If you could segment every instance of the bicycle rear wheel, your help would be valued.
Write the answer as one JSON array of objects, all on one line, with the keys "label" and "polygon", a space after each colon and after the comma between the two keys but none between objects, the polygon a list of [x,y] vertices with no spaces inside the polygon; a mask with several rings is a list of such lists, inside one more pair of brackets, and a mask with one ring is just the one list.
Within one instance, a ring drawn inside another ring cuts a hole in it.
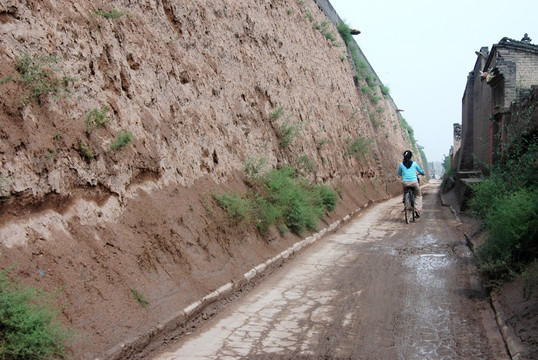
[{"label": "bicycle rear wheel", "polygon": [[405,221],[407,225],[411,220],[414,221],[414,212],[411,200],[410,193],[406,191],[404,199],[404,205]]}]

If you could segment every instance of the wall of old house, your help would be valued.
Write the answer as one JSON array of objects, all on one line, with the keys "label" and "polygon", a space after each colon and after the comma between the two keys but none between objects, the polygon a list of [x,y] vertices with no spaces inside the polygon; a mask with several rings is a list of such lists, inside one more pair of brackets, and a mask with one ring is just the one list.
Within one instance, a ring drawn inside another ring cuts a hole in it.
[{"label": "wall of old house", "polygon": [[524,41],[517,41],[505,38],[493,46],[490,53],[485,46],[479,52],[473,71],[469,74],[462,102],[462,141],[460,151],[455,150],[453,162],[458,171],[479,170],[487,173],[489,165],[495,162],[503,151],[503,143],[506,130],[504,130],[510,118],[510,107],[512,103],[528,92],[532,86],[538,84],[538,46],[530,44],[530,40],[526,36]]}]

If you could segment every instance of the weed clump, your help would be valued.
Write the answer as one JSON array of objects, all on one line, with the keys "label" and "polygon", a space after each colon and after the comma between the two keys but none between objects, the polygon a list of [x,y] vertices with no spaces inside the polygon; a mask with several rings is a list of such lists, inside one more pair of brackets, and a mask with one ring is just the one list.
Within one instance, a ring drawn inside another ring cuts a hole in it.
[{"label": "weed clump", "polygon": [[313,25],[314,28],[319,31],[324,35],[327,40],[331,41],[332,45],[334,46],[338,46],[337,39],[335,35],[330,31],[329,26],[329,22],[325,21],[324,21],[320,24],[319,25],[316,21]]},{"label": "weed clump", "polygon": [[108,106],[104,106],[101,108],[95,108],[89,111],[86,117],[85,122],[88,131],[92,131],[101,127],[106,127],[111,120],[112,119],[106,115],[109,109]]},{"label": "weed clump", "polygon": [[131,294],[132,294],[134,298],[141,306],[145,308],[146,307],[150,304],[149,303],[140,292],[135,289],[131,287],[130,288]]},{"label": "weed clump", "polygon": [[352,141],[349,139],[346,140],[348,144],[347,145],[347,154],[350,156],[358,157],[364,155],[365,155],[370,152],[370,145],[371,145],[373,141],[371,139],[367,139],[363,137],[359,137]]},{"label": "weed clump", "polygon": [[255,156],[247,159],[244,164],[244,171],[247,178],[251,180],[255,179],[264,174],[267,170],[267,158],[264,156]]},{"label": "weed clump", "polygon": [[121,10],[113,9],[109,11],[105,11],[101,9],[99,9],[93,14],[95,15],[103,17],[107,19],[116,19],[128,14],[129,10]]},{"label": "weed clump", "polygon": [[0,84],[4,84],[12,81],[23,84],[27,88],[27,92],[23,95],[22,102],[25,105],[34,100],[40,103],[42,96],[48,95],[52,95],[58,98],[69,96],[69,84],[75,81],[75,79],[66,75],[63,69],[56,66],[60,58],[49,56],[30,56],[27,52],[17,60],[16,69],[21,76],[17,78],[7,77],[0,80]]},{"label": "weed clump", "polygon": [[270,113],[269,118],[270,121],[273,122],[279,119],[282,115],[284,111],[284,109],[283,107],[279,107],[279,108]]},{"label": "weed clump", "polygon": [[109,144],[108,147],[108,152],[114,151],[117,152],[121,151],[125,147],[131,143],[133,139],[132,135],[128,132],[127,132],[123,130],[121,132],[117,134],[116,139]]},{"label": "weed clump", "polygon": [[82,155],[88,159],[92,159],[96,157],[89,147],[84,141],[81,141],[79,145],[79,150]]},{"label": "weed clump", "polygon": [[295,138],[302,130],[302,124],[297,122],[290,121],[289,119],[286,119],[281,125],[279,129],[280,147],[285,148],[289,146]]}]

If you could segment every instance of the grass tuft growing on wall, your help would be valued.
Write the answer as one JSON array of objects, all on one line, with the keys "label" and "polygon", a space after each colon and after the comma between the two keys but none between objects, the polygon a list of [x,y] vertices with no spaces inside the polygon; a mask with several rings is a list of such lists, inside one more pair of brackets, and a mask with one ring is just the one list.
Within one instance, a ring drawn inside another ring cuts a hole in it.
[{"label": "grass tuft growing on wall", "polygon": [[269,114],[269,120],[272,122],[276,121],[282,116],[284,112],[284,108],[281,106]]},{"label": "grass tuft growing on wall", "polygon": [[145,308],[146,307],[150,304],[149,303],[141,293],[135,289],[131,287],[130,286],[130,291],[133,296],[133,297],[141,306]]},{"label": "grass tuft growing on wall", "polygon": [[117,19],[129,13],[129,11],[127,10],[121,10],[113,9],[109,11],[105,11],[101,9],[99,9],[93,14],[99,16],[100,16],[107,19]]},{"label": "grass tuft growing on wall", "polygon": [[337,29],[339,32],[346,45],[352,42],[353,40],[353,36],[352,36],[350,27],[345,23],[344,22],[340,22],[340,24],[338,24]]},{"label": "grass tuft growing on wall", "polygon": [[353,156],[358,158],[363,155],[365,155],[370,152],[370,145],[371,145],[373,141],[371,139],[367,139],[363,137],[358,137],[352,141],[349,139],[346,140],[347,144],[347,153],[349,156]]},{"label": "grass tuft growing on wall", "polygon": [[85,121],[86,126],[88,131],[92,131],[101,127],[106,127],[111,120],[112,119],[106,115],[109,109],[108,106],[104,106],[101,108],[95,108],[90,110],[87,115]]},{"label": "grass tuft growing on wall", "polygon": [[48,56],[31,56],[25,52],[22,57],[18,58],[16,64],[16,69],[20,75],[18,78],[11,77],[3,78],[0,82],[1,85],[12,81],[23,84],[27,90],[22,99],[24,106],[34,100],[40,103],[42,96],[51,95],[57,98],[68,96],[70,89],[69,85],[76,80],[66,75],[64,70],[57,66],[60,59],[56,57]]},{"label": "grass tuft growing on wall", "polygon": [[121,151],[125,147],[131,143],[133,139],[132,135],[124,130],[121,131],[121,132],[117,134],[116,139],[109,144],[108,147],[108,152],[114,151],[117,152]]},{"label": "grass tuft growing on wall", "polygon": [[302,123],[296,122],[287,119],[279,126],[279,134],[280,144],[279,142],[280,147],[285,148],[289,146],[295,138],[302,130]]}]

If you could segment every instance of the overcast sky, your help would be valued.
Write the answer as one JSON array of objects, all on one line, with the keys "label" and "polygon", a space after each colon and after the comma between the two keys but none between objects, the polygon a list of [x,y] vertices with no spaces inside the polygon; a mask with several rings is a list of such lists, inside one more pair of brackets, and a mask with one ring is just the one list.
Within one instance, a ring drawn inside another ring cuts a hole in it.
[{"label": "overcast sky", "polygon": [[469,72],[473,70],[477,57],[474,52],[485,46],[490,48],[504,37],[520,40],[527,32],[533,44],[538,44],[538,0],[492,0],[488,1],[464,0],[441,1],[427,0],[330,0],[337,13],[350,27],[360,30],[361,34],[353,37],[383,83],[390,88],[390,94],[398,107],[405,111],[401,114],[413,128],[418,143],[423,147],[429,161],[441,161],[448,153],[453,141],[453,123],[461,123],[461,102]]}]

